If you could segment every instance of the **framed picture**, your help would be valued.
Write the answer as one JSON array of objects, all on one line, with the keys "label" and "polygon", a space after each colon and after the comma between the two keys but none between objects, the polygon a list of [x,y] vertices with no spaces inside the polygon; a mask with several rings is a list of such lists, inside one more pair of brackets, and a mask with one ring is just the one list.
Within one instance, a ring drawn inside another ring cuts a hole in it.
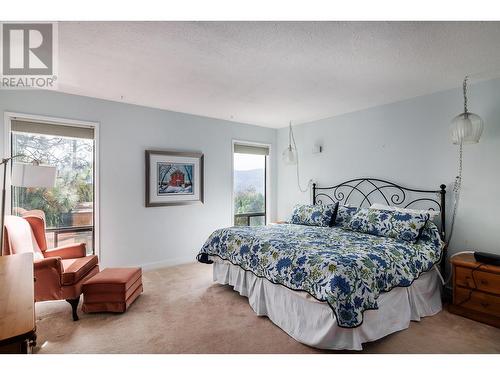
[{"label": "framed picture", "polygon": [[200,202],[203,203],[203,154],[199,153],[172,151],[164,151],[146,150],[146,197],[145,201],[146,207],[188,204]]}]

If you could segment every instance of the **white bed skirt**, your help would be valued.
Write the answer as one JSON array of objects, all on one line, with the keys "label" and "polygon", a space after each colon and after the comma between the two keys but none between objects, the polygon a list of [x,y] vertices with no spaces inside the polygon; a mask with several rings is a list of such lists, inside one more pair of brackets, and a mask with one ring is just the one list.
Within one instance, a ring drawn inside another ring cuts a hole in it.
[{"label": "white bed skirt", "polygon": [[411,320],[418,321],[423,317],[433,315],[442,310],[441,297],[441,284],[436,270],[432,270],[421,275],[411,286],[406,288],[400,287],[395,288],[389,292],[381,294],[378,299],[379,309],[365,311],[362,325],[355,328],[342,328],[337,325],[336,318],[331,309],[326,303],[318,301],[306,293],[293,291],[283,286],[274,284],[264,278],[259,278],[252,273],[219,258],[213,256],[213,277],[214,281],[224,285],[229,284],[242,295],[248,297],[249,303],[257,315],[267,316],[275,324],[296,340],[304,344],[322,349],[349,350],[362,350],[362,343],[373,341],[395,332],[408,328]]}]

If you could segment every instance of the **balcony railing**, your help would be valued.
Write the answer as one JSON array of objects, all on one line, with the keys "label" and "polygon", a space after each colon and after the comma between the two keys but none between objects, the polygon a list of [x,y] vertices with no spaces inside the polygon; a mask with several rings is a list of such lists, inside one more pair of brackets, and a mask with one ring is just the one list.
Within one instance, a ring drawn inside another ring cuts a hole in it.
[{"label": "balcony railing", "polygon": [[234,225],[237,226],[246,226],[261,225],[265,225],[266,223],[266,213],[264,212],[260,212],[256,213],[245,213],[235,214],[234,217]]},{"label": "balcony railing", "polygon": [[88,253],[91,250],[94,254],[94,228],[91,224],[86,226],[75,226],[69,227],[49,228],[45,229],[47,234],[51,233],[53,237],[53,246],[58,248],[60,240],[60,236],[64,236],[63,240],[66,240],[71,237],[67,235],[80,233],[91,232],[91,249],[86,249]]}]

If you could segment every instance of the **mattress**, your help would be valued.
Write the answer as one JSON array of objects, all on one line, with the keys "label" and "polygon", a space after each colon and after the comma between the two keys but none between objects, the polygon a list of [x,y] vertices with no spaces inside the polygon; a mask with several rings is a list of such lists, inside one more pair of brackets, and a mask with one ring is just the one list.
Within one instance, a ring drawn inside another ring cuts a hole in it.
[{"label": "mattress", "polygon": [[397,287],[385,293],[381,293],[378,298],[378,309],[363,311],[363,324],[354,328],[344,328],[339,326],[335,315],[328,304],[317,300],[307,293],[294,291],[281,285],[274,284],[265,278],[258,276],[216,256],[213,256],[213,280],[219,284],[230,285],[242,295],[248,297],[249,303],[257,315],[266,316],[275,324],[297,341],[310,346],[323,349],[348,350],[362,350],[362,344],[368,342],[377,340],[392,333],[408,328],[411,321],[418,321],[422,318],[436,314],[442,310],[441,297],[441,284],[436,268],[422,274],[409,287]]}]

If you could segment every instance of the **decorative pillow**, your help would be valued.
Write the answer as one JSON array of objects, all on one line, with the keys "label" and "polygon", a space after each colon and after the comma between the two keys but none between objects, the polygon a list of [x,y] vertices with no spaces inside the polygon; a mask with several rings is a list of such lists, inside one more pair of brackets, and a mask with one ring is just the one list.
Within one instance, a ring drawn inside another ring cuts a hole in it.
[{"label": "decorative pillow", "polygon": [[319,226],[326,227],[330,225],[336,207],[338,203],[334,204],[324,205],[296,205],[292,213],[291,217],[288,222],[291,224],[307,225],[314,226]]},{"label": "decorative pillow", "polygon": [[348,228],[349,227],[349,223],[352,217],[358,210],[358,209],[359,208],[342,205],[338,205],[337,216],[336,214],[335,221],[335,226],[339,226],[344,228]]},{"label": "decorative pillow", "polygon": [[401,207],[384,205],[384,204],[375,203],[370,206],[370,208],[374,209],[392,211],[397,211],[406,213],[419,214],[423,213],[424,214],[429,214],[430,218],[430,220],[434,220],[435,218],[440,216],[440,211],[434,210],[423,210],[404,208]]},{"label": "decorative pillow", "polygon": [[408,213],[396,211],[381,210],[369,208],[362,208],[352,218],[349,224],[349,229],[356,231],[379,236],[389,237],[410,242],[416,242],[422,229],[429,219],[429,214],[422,213],[418,214]]}]

